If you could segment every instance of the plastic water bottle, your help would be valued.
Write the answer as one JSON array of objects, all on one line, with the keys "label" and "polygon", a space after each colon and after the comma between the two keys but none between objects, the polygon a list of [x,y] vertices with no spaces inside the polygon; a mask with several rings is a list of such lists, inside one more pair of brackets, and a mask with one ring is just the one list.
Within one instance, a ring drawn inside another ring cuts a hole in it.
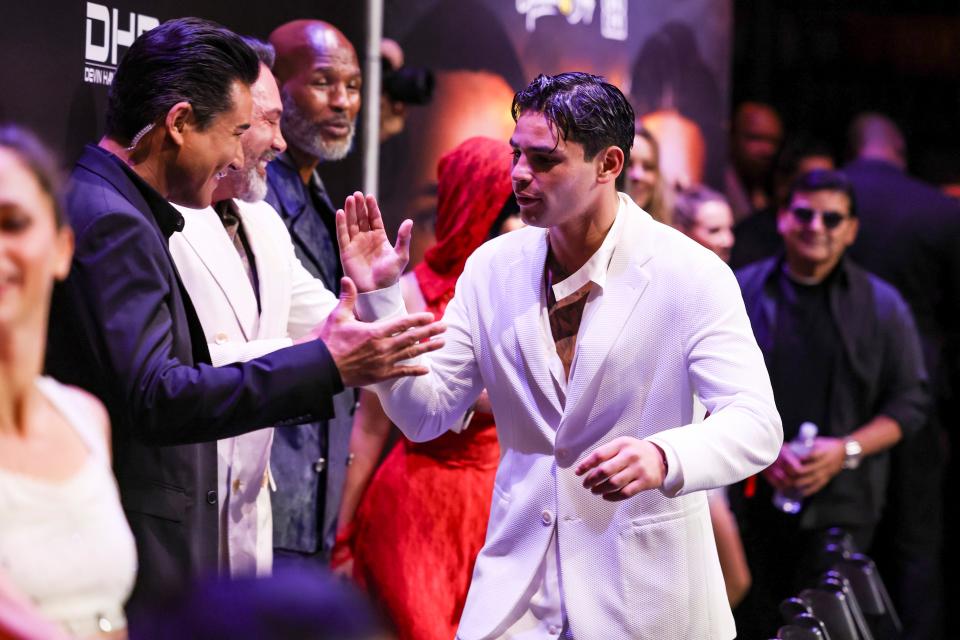
[{"label": "plastic water bottle", "polygon": [[[800,425],[799,433],[788,445],[791,450],[798,458],[803,459],[812,451],[818,432],[818,428],[813,422],[805,422]],[[803,497],[797,490],[788,490],[786,491],[777,491],[774,495],[772,501],[774,506],[782,512],[790,514],[797,514],[801,511],[803,504]]]}]

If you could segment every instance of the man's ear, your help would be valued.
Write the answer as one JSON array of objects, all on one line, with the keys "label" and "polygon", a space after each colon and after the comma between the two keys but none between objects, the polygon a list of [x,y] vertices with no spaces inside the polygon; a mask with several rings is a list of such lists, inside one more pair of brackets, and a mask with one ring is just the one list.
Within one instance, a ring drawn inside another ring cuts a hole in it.
[{"label": "man's ear", "polygon": [[847,226],[845,241],[848,247],[852,245],[856,240],[859,229],[859,219],[853,215],[849,220],[846,221],[848,228]]},{"label": "man's ear", "polygon": [[193,118],[193,112],[192,107],[189,102],[183,101],[175,104],[169,109],[165,119],[164,124],[167,134],[172,141],[180,147],[183,143],[183,132]]},{"label": "man's ear", "polygon": [[625,157],[622,149],[616,146],[610,146],[599,152],[598,175],[597,179],[598,183],[603,183],[614,182],[623,170],[624,168]]}]

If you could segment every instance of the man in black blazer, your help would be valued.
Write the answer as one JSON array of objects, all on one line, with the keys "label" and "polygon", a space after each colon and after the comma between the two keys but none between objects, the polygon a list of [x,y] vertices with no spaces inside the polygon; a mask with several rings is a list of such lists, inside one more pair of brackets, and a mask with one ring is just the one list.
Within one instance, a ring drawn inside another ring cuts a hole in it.
[{"label": "man in black blazer", "polygon": [[851,125],[850,142],[855,159],[844,168],[854,188],[861,215],[860,234],[850,253],[856,261],[897,288],[910,306],[917,323],[927,369],[937,404],[926,427],[913,437],[907,439],[893,451],[890,509],[885,521],[886,535],[881,537],[891,548],[887,551],[895,570],[883,574],[901,610],[905,628],[904,638],[937,638],[941,609],[940,584],[943,535],[942,506],[943,456],[942,429],[955,438],[957,373],[958,319],[960,315],[960,206],[933,187],[906,175],[906,142],[894,123],[880,114],[862,114]]},{"label": "man in black blazer", "polygon": [[[331,397],[344,387],[425,371],[402,365],[402,361],[434,347],[420,342],[442,330],[422,314],[389,324],[362,324],[352,316],[356,288],[345,278],[341,305],[304,342],[245,363],[213,368],[199,320],[168,252],[168,238],[183,228],[183,218],[167,201],[197,208],[208,206],[220,176],[243,165],[240,137],[249,126],[251,111],[250,85],[256,80],[260,66],[256,55],[236,34],[203,19],[175,19],[141,35],[128,51],[118,68],[108,99],[106,135],[97,146],[87,146],[71,177],[66,208],[76,236],[76,251],[70,276],[54,293],[47,367],[52,376],[91,390],[107,404],[113,424],[114,465],[126,513],[137,541],[140,569],[130,608],[185,584],[191,576],[218,569],[217,440],[265,426],[298,423],[331,415]],[[396,260],[405,259],[406,242],[398,243]]]}]

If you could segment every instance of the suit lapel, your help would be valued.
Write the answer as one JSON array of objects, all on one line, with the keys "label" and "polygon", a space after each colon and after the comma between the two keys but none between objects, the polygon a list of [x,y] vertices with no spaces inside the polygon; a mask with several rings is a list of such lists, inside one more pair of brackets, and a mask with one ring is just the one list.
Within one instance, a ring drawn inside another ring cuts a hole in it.
[{"label": "suit lapel", "polygon": [[562,407],[549,365],[550,359],[554,356],[548,347],[542,326],[542,317],[544,305],[543,278],[543,271],[547,248],[546,236],[544,233],[537,244],[526,245],[523,257],[510,268],[514,275],[513,284],[505,290],[515,292],[519,307],[514,317],[514,327],[519,345],[519,350],[524,361],[530,378],[559,417],[563,412]]},{"label": "suit lapel", "polygon": [[290,304],[290,278],[281,273],[289,268],[288,261],[285,256],[279,254],[279,248],[274,240],[274,234],[262,224],[258,216],[251,211],[251,206],[238,202],[238,213],[246,233],[247,242],[254,257],[258,275],[260,302],[260,320],[258,330],[258,338],[273,338],[287,333],[286,318]]},{"label": "suit lapel", "polygon": [[643,267],[650,258],[648,238],[643,237],[643,227],[652,222],[647,215],[634,206],[623,209],[622,215],[627,215],[621,237],[611,257],[604,288],[594,302],[588,325],[578,338],[574,367],[567,388],[567,401],[565,407],[565,415],[569,415],[610,355],[611,349],[626,328],[649,281],[650,275]]},{"label": "suit lapel", "polygon": [[225,231],[220,219],[212,208],[201,210],[183,210],[186,219],[183,235],[187,242],[219,286],[233,311],[246,340],[255,339],[258,320],[257,302],[249,279],[240,257]]}]

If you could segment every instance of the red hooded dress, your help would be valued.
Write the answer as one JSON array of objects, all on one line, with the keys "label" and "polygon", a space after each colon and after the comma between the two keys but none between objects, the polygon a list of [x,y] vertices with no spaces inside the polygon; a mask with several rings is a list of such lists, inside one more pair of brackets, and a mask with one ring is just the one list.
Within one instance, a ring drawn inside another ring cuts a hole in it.
[{"label": "red hooded dress", "polygon": [[[373,477],[363,497],[354,520],[354,577],[394,622],[401,640],[451,640],[455,635],[471,579],[475,559],[484,542],[499,451],[493,415],[477,412],[461,433],[451,431],[428,443],[414,443],[402,437]],[[441,318],[468,256],[487,239],[492,225],[510,194],[511,148],[505,143],[483,138],[471,138],[443,157],[438,166],[437,244],[425,253],[425,261],[416,267],[414,273],[429,310]]]}]

